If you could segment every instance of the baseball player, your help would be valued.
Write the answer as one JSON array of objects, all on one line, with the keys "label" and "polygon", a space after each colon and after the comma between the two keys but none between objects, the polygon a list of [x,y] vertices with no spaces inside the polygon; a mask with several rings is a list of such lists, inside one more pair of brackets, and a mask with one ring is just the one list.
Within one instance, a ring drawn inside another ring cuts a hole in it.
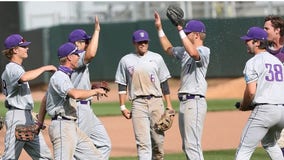
[{"label": "baseball player", "polygon": [[[264,18],[264,30],[266,31],[268,35],[267,39],[269,42],[269,46],[267,47],[267,51],[278,58],[283,64],[284,62],[284,51],[283,47],[284,41],[284,19],[279,16],[275,16],[271,15]],[[278,141],[278,145],[282,148],[281,149],[284,157],[284,130],[282,130],[280,138]]]},{"label": "baseball player", "polygon": [[202,44],[204,40],[206,35],[205,31],[205,25],[200,21],[196,20],[192,20],[187,23],[184,29],[179,24],[177,27],[183,46],[179,47],[173,47],[163,31],[161,20],[158,12],[155,12],[155,25],[157,29],[161,45],[164,50],[167,54],[172,56],[181,62],[181,81],[180,88],[178,92],[178,97],[180,101],[179,120],[179,126],[180,132],[182,139],[182,148],[186,155],[187,159],[193,159],[204,160],[201,145],[201,140],[204,123],[205,118],[207,110],[207,103],[205,97],[207,89],[207,83],[205,78],[209,62],[210,53],[210,49]]},{"label": "baseball player", "polygon": [[29,71],[25,71],[22,65],[23,61],[28,57],[28,53],[30,42],[26,41],[21,35],[17,34],[12,34],[6,38],[4,43],[5,49],[1,52],[10,60],[1,76],[2,82],[2,92],[6,97],[5,106],[8,110],[5,117],[6,132],[5,139],[5,149],[4,154],[2,157],[3,160],[10,159],[18,159],[20,155],[23,148],[33,159],[52,159],[51,153],[43,137],[42,132],[35,136],[34,140],[29,142],[19,141],[15,139],[15,128],[17,124],[31,125],[35,124],[31,113],[33,109],[34,105],[28,81],[35,79],[43,73],[47,71],[56,71],[56,67],[49,65],[45,66]]},{"label": "baseball player", "polygon": [[264,24],[264,28],[268,35],[267,40],[269,41],[269,45],[267,49],[267,51],[274,55],[283,63],[284,61],[284,51],[283,47],[284,41],[284,20],[279,16],[271,16],[273,15],[265,17]]},{"label": "baseball player", "polygon": [[[138,30],[133,33],[132,38],[133,44],[135,48],[135,51],[122,57],[118,65],[115,77],[115,81],[118,85],[119,93],[120,108],[123,115],[126,119],[132,119],[133,126],[136,142],[138,155],[138,159],[143,160],[159,160],[163,159],[164,155],[163,145],[164,141],[164,132],[156,132],[154,129],[154,125],[161,117],[164,112],[164,106],[162,96],[164,96],[167,109],[172,109],[172,107],[169,88],[167,80],[170,78],[170,74],[162,57],[158,54],[148,50],[149,44],[149,34],[144,30]],[[132,105],[131,111],[126,108],[125,104],[127,95],[128,90],[128,96],[131,101]]]},{"label": "baseball player", "polygon": [[[68,40],[76,45],[80,49],[85,51],[79,54],[80,57],[78,65],[79,65],[77,69],[75,69],[71,77],[71,80],[75,88],[82,89],[87,89],[87,90],[91,89],[91,85],[89,71],[88,67],[91,61],[95,56],[97,51],[99,38],[100,26],[99,21],[97,15],[95,18],[95,23],[94,32],[92,37],[86,34],[84,30],[80,29],[76,29],[72,31],[69,35]],[[92,140],[94,144],[99,150],[103,155],[103,159],[108,160],[109,159],[111,148],[111,142],[106,130],[103,124],[93,112],[91,107],[91,103],[92,99],[86,99],[77,101],[77,123],[80,129],[86,133]]]},{"label": "baseball player", "polygon": [[82,131],[78,127],[76,122],[77,118],[76,109],[76,100],[81,99],[85,99],[92,96],[100,94],[105,94],[105,90],[101,89],[89,90],[75,89],[70,79],[71,73],[72,75],[74,69],[78,67],[79,55],[82,51],[77,48],[73,43],[68,42],[61,45],[58,50],[58,55],[60,63],[58,70],[50,79],[48,90],[46,96],[46,110],[49,115],[53,118],[49,127],[49,134],[51,141],[53,145],[54,157],[57,160],[62,160],[64,159],[69,160],[73,158],[78,159],[102,160],[103,159],[102,155],[93,144],[90,138]]},{"label": "baseball player", "polygon": [[243,99],[240,104],[239,109],[242,111],[252,110],[251,114],[243,130],[239,146],[237,150],[235,160],[249,160],[255,149],[260,142],[269,155],[272,160],[282,160],[284,159],[280,148],[277,143],[277,140],[281,131],[284,126],[284,98],[283,100],[284,92],[284,85],[283,80],[284,72],[283,64],[274,56],[266,51],[267,43],[267,34],[264,29],[257,27],[251,27],[248,31],[246,35],[240,38],[245,41],[248,53],[254,55],[251,59],[248,60],[243,71],[246,84]]}]

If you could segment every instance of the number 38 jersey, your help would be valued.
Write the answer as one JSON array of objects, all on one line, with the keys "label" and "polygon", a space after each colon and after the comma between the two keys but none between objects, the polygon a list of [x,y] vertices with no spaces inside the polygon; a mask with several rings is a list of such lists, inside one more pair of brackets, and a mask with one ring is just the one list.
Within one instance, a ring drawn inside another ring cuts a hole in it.
[{"label": "number 38 jersey", "polygon": [[254,103],[259,103],[280,104],[284,104],[284,70],[283,65],[280,61],[279,59],[267,52],[262,52],[257,54],[249,60],[247,62],[244,71],[243,71],[246,83],[254,82],[255,81],[257,82],[257,86],[255,96],[253,102]]}]

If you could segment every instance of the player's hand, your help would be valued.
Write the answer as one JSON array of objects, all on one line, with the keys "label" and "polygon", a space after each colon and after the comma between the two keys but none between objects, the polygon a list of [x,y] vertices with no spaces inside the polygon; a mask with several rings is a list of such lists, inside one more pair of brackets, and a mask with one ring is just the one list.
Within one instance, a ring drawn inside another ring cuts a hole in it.
[{"label": "player's hand", "polygon": [[100,31],[100,25],[98,16],[95,16],[95,31]]},{"label": "player's hand", "polygon": [[154,14],[155,20],[155,25],[158,31],[162,29],[162,25],[160,17],[157,11],[156,10]]},{"label": "player's hand", "polygon": [[104,89],[100,88],[95,88],[97,89],[92,89],[96,91],[96,94],[106,94],[106,91]]},{"label": "player's hand", "polygon": [[104,96],[107,97],[107,95],[106,91],[102,88],[95,88],[97,89],[92,89],[96,91],[96,93],[97,94],[93,95],[97,97],[97,101],[98,100],[102,97]]},{"label": "player's hand", "polygon": [[127,109],[123,109],[125,110],[121,111],[123,115],[126,119],[131,119],[131,112]]},{"label": "player's hand", "polygon": [[40,123],[38,121],[34,123],[36,124],[34,125],[35,129],[35,133],[38,135],[40,131],[40,130],[44,130],[46,127],[44,124]]},{"label": "player's hand", "polygon": [[183,30],[183,27],[181,25],[177,25],[177,30],[179,31]]}]

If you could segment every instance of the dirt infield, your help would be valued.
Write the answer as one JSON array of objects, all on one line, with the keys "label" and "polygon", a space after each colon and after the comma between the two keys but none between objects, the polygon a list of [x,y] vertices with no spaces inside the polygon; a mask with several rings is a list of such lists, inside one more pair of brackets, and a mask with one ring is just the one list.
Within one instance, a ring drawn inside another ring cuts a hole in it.
[{"label": "dirt infield", "polygon": [[[233,111],[229,112],[225,112],[208,112],[206,117],[203,136],[202,145],[204,150],[234,149],[235,149],[239,142],[240,134],[250,112],[245,112]],[[124,156],[136,156],[136,149],[133,131],[131,121],[126,119],[121,116],[114,117],[99,117],[105,126],[110,136],[112,143],[112,148],[111,157]],[[231,79],[208,79],[208,86],[207,99],[215,99],[236,98],[241,99],[245,85],[243,78],[235,78]],[[165,153],[177,153],[182,152],[181,145],[181,140],[178,127],[178,116],[176,116],[173,126],[170,130],[166,132],[165,147]],[[114,101],[118,102],[117,89],[116,84],[110,83],[112,90],[108,95],[110,96],[101,100],[101,102],[108,101]],[[172,99],[176,99],[176,95],[178,90],[179,80],[171,80],[169,84],[171,88],[171,95]],[[40,100],[44,94],[43,91],[47,88],[40,86],[42,87],[32,88],[34,100]],[[48,131],[44,129],[43,133],[51,149],[51,144],[48,135]],[[3,153],[3,138],[0,138],[0,153]],[[24,151],[20,158],[21,160],[29,159]],[[0,133],[1,137],[4,137],[5,130],[1,130]],[[46,121],[46,125],[50,125],[50,121]],[[0,100],[5,98],[0,96]]]}]

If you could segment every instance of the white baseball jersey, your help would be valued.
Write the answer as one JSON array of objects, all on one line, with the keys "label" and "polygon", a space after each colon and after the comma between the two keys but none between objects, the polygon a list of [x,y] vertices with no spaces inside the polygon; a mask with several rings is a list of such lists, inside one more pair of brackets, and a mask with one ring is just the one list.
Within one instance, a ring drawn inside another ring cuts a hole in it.
[{"label": "white baseball jersey", "polygon": [[30,89],[29,84],[28,82],[24,82],[20,83],[19,80],[21,77],[25,72],[23,66],[13,62],[11,62],[6,65],[5,70],[2,74],[1,79],[2,77],[2,89],[3,93],[6,97],[6,103],[7,103],[11,106],[16,108],[23,109],[32,110],[34,106],[34,103],[32,98]]},{"label": "white baseball jersey", "polygon": [[50,79],[49,86],[48,85],[47,98],[46,109],[48,114],[52,117],[59,114],[74,117],[76,117],[76,108],[72,108],[69,102],[69,98],[67,95],[68,91],[74,87],[68,75],[58,69]]},{"label": "white baseball jersey", "polygon": [[171,77],[168,69],[161,55],[150,51],[148,51],[144,56],[140,56],[135,53],[131,53],[124,56],[120,61],[116,72],[115,81],[116,83],[128,86],[129,98],[131,100],[135,99],[138,95],[148,95],[161,96],[163,95],[161,90],[160,83],[165,81]]},{"label": "white baseball jersey", "polygon": [[249,60],[247,62],[244,71],[243,71],[245,78],[246,83],[251,83],[249,82],[257,81],[257,87],[253,103],[259,103],[280,104],[284,104],[284,90],[283,79],[284,74],[283,65],[279,59],[267,52],[263,52],[256,55]]},{"label": "white baseball jersey", "polygon": [[197,48],[198,51],[200,56],[200,60],[199,61],[195,61],[194,59],[190,57],[188,53],[186,52],[184,47],[173,47],[173,53],[174,57],[180,61],[181,61],[181,73],[180,77],[181,81],[181,87],[180,85],[179,93],[184,93],[197,94],[205,96],[207,89],[207,83],[205,78],[206,76],[207,70],[209,63],[210,55],[210,51],[209,47],[201,46]]},{"label": "white baseball jersey", "polygon": [[28,152],[32,159],[52,159],[51,153],[43,137],[42,133],[37,134],[34,140],[29,142],[20,142],[15,139],[15,129],[16,125],[21,124],[34,125],[34,121],[32,117],[31,111],[34,107],[34,103],[31,94],[30,88],[28,82],[18,82],[25,72],[23,66],[13,62],[9,62],[6,66],[5,70],[2,75],[2,88],[3,94],[7,97],[5,102],[8,108],[9,108],[5,115],[5,124],[6,128],[5,143],[5,151],[0,159],[18,159],[21,153],[23,148]]}]

